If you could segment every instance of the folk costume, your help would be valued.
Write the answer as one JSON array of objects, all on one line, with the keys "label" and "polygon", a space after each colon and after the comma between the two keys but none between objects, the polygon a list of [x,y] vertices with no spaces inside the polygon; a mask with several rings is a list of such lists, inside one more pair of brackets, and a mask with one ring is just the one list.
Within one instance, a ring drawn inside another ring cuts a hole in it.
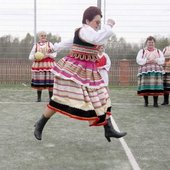
[{"label": "folk costume", "polygon": [[170,86],[170,46],[168,46],[163,49],[163,53],[165,58],[165,62],[164,66],[165,72],[163,82],[164,80],[164,100],[162,104],[163,105],[167,105],[169,104],[169,100]]},{"label": "folk costume", "polygon": [[[87,25],[83,25],[83,27],[76,30],[70,54],[58,61],[55,67],[51,71],[55,76],[53,94],[52,99],[49,104],[48,107],[55,110],[55,111],[76,119],[88,121],[90,122],[90,126],[100,126],[106,124],[106,117],[110,115],[108,111],[111,106],[110,98],[106,89],[104,81],[97,68],[96,61],[99,60],[98,53],[98,46],[104,43],[113,33],[111,27],[107,25],[103,28],[105,31],[101,30],[97,32]],[[61,48],[61,46],[56,46],[56,50]]]},{"label": "folk costume", "polygon": [[[55,113],[60,113],[69,117],[80,120],[89,122],[89,126],[103,126],[105,131],[105,135],[106,139],[110,142],[110,137],[120,138],[126,135],[126,132],[117,132],[113,127],[110,118],[111,112],[110,114],[111,103],[109,95],[103,79],[99,72],[97,67],[96,62],[99,59],[98,54],[98,46],[106,43],[106,42],[113,34],[112,28],[115,22],[111,19],[108,20],[107,23],[102,29],[98,30],[100,22],[101,17],[102,17],[100,9],[92,6],[86,9],[83,15],[83,26],[75,30],[74,38],[70,42],[64,43],[60,43],[54,44],[55,49],[57,52],[61,50],[66,48],[71,49],[69,54],[61,59],[56,64],[51,70],[54,75],[54,82],[53,95],[42,116],[37,122],[35,126],[34,135],[38,140],[42,140],[42,132],[45,125],[49,118]],[[90,17],[93,16],[93,19]],[[89,17],[89,13],[91,14]]]},{"label": "folk costume", "polygon": [[[47,41],[45,42],[39,42],[34,45],[30,53],[29,58],[31,60],[33,60],[32,69],[31,67],[32,76],[31,87],[37,90],[37,97],[38,97],[37,101],[41,101],[41,93],[43,89],[48,89],[49,91],[49,97],[53,96],[52,95],[53,84],[54,80],[54,75],[50,72],[51,68],[55,66],[55,62],[56,52],[50,52],[52,51],[54,47],[52,43]],[[36,60],[35,57],[36,52],[40,52],[44,55],[43,59],[39,60]]]},{"label": "folk costume", "polygon": [[[138,79],[138,88],[137,92],[139,96],[144,96],[145,102],[145,106],[149,105],[148,104],[148,96],[153,96],[154,100],[154,106],[157,107],[158,96],[161,95],[163,95],[163,89],[164,91],[163,84],[163,76],[164,72],[163,65],[165,60],[164,57],[163,53],[159,50],[155,48],[154,48],[151,50],[150,50],[146,48],[140,50],[137,55],[136,61],[139,66],[138,69],[138,75],[137,73]],[[149,59],[153,59],[157,62],[155,63],[147,63],[148,58]]]}]

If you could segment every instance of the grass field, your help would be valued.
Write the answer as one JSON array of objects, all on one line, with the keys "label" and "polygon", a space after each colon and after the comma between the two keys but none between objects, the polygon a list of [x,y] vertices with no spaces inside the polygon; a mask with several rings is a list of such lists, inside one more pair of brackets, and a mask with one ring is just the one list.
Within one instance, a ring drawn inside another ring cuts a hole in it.
[{"label": "grass field", "polygon": [[37,141],[33,135],[35,121],[40,117],[48,101],[48,92],[43,90],[43,102],[37,103],[36,100],[36,92],[24,84],[19,86],[1,86],[0,91],[0,170],[130,170],[137,169],[146,170],[169,170],[170,160],[170,105],[166,106],[160,106],[163,98],[159,96],[159,108],[154,108],[152,105],[152,97],[149,98],[150,105],[147,108],[143,106],[143,98],[136,95],[136,87],[127,88],[113,87],[110,90],[112,102],[112,115],[118,127],[121,131],[127,131],[128,135],[123,138],[124,142],[126,143],[134,158],[138,167],[134,166],[133,159],[128,157],[127,153],[120,140],[116,139],[112,139],[112,143],[108,143],[104,136],[104,131],[103,127],[88,127],[88,123],[71,119],[59,114],[54,115],[48,122],[44,130],[42,141]]}]

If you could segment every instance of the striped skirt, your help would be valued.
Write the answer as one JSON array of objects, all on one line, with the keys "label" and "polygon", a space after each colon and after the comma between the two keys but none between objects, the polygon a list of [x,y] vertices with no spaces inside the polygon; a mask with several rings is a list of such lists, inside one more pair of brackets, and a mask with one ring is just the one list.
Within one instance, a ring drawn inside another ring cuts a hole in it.
[{"label": "striped skirt", "polygon": [[53,95],[49,104],[48,107],[53,110],[59,113],[61,113],[72,118],[78,119],[80,120],[91,121],[90,126],[98,126],[106,124],[106,119],[110,114],[111,104],[107,89],[108,88],[102,87],[98,89],[92,89],[78,84],[70,80],[61,79],[57,77],[56,77],[54,82]]},{"label": "striped skirt", "polygon": [[51,90],[53,89],[54,77],[54,75],[49,71],[40,71],[38,72],[33,72],[32,75],[31,87],[38,90],[48,89]]},{"label": "striped skirt", "polygon": [[55,76],[54,80],[53,95],[49,104],[48,105],[49,108],[57,112],[76,119],[80,120],[89,121],[90,126],[98,126],[105,125],[107,117],[110,115],[111,103],[107,88],[104,84],[102,78],[97,70],[95,62],[85,61],[80,61],[68,56],[60,60],[52,70]]},{"label": "striped skirt", "polygon": [[43,89],[47,89],[52,90],[54,81],[54,75],[55,74],[51,73],[51,68],[55,66],[55,60],[51,58],[46,58],[40,61],[34,61],[32,65],[32,70],[31,68],[32,74],[31,87],[35,89],[41,90]]},{"label": "striped skirt", "polygon": [[137,91],[138,95],[143,96],[154,96],[163,95],[163,89],[164,91],[163,82],[163,74],[159,72],[146,72],[148,73],[143,73],[139,75],[138,76],[138,89]]}]

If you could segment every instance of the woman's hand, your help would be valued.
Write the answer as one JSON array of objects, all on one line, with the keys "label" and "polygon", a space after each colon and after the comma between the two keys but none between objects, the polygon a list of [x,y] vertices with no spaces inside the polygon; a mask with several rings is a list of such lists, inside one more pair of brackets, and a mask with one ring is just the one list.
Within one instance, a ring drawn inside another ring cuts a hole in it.
[{"label": "woman's hand", "polygon": [[155,59],[150,59],[148,60],[147,61],[148,64],[153,64],[157,63]]},{"label": "woman's hand", "polygon": [[112,28],[115,24],[115,21],[112,19],[108,19],[107,21],[107,25],[110,25]]}]

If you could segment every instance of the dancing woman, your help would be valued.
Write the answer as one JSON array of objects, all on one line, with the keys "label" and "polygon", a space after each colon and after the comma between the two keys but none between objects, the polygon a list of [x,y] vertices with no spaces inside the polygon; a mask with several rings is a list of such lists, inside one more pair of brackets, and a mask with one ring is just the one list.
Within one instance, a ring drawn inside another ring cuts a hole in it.
[{"label": "dancing woman", "polygon": [[115,22],[111,19],[108,20],[106,25],[105,25],[99,30],[102,15],[100,9],[92,6],[88,8],[84,11],[83,18],[82,22],[83,24],[81,28],[76,29],[75,33],[74,38],[70,43],[60,43],[56,45],[54,44],[56,50],[58,51],[66,47],[71,48],[71,52],[65,57],[58,61],[56,66],[50,71],[55,75],[53,93],[52,99],[47,106],[40,120],[36,123],[35,128],[34,134],[37,139],[41,141],[42,135],[42,131],[46,123],[52,115],[57,112],[76,119],[89,122],[89,126],[104,126],[105,134],[106,139],[110,142],[110,137],[120,138],[126,135],[126,132],[117,132],[113,127],[111,123],[110,117],[111,113],[110,114],[111,103],[109,95],[105,83],[100,74],[97,67],[96,62],[99,58],[98,57],[98,46],[104,44],[113,34],[112,27],[114,26]]}]

